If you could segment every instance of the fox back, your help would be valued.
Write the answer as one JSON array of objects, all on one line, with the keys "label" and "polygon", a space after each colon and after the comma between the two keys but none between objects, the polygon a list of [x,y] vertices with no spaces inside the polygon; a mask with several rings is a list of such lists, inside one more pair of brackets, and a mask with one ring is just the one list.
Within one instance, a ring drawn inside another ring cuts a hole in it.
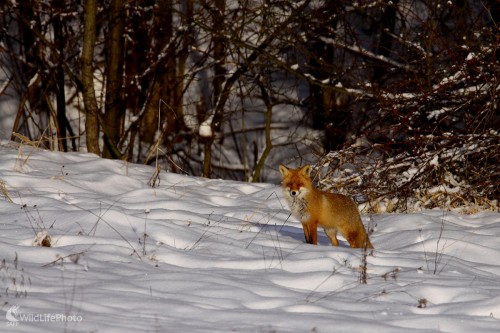
[{"label": "fox back", "polygon": [[285,198],[291,210],[293,216],[299,220],[303,226],[306,242],[313,244],[317,244],[317,226],[319,225],[325,229],[325,232],[334,246],[338,246],[338,241],[336,235],[338,230],[346,238],[351,247],[363,247],[372,248],[372,246],[362,222],[359,212],[353,200],[344,195],[325,192],[317,189],[313,185],[310,177],[311,167],[308,165],[298,169],[290,169],[280,164],[280,171],[282,175],[282,185]]}]

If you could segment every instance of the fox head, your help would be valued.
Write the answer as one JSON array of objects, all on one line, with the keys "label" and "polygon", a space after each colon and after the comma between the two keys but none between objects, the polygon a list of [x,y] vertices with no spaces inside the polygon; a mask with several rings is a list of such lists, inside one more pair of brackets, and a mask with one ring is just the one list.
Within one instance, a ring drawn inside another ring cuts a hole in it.
[{"label": "fox head", "polygon": [[290,196],[291,198],[300,197],[309,192],[312,186],[311,179],[310,180],[311,167],[310,165],[306,165],[301,168],[295,169],[291,169],[286,167],[280,164],[279,169],[282,176],[282,183],[285,194]]}]

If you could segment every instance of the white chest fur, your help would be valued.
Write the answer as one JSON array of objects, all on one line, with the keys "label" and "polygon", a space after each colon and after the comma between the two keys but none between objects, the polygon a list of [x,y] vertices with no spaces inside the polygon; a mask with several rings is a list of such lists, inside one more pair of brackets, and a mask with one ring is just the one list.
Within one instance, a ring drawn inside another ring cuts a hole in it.
[{"label": "white chest fur", "polygon": [[303,223],[308,221],[310,217],[310,215],[307,208],[307,203],[306,199],[304,195],[291,196],[289,192],[285,190],[285,197],[293,216]]}]

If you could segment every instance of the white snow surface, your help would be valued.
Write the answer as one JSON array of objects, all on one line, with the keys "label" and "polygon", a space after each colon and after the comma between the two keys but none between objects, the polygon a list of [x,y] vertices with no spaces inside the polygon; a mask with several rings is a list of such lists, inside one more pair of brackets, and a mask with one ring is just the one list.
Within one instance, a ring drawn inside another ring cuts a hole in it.
[{"label": "white snow surface", "polygon": [[[500,326],[500,213],[486,212],[467,216],[439,210],[412,214],[383,214],[363,217],[364,224],[374,223],[374,233],[370,236],[375,249],[367,258],[367,284],[360,284],[362,250],[349,248],[344,240],[338,248],[330,246],[322,231],[319,246],[305,244],[301,225],[289,216],[279,185],[246,183],[198,178],[162,172],[160,186],[152,189],[147,183],[154,171],[152,167],[99,158],[91,154],[36,151],[25,148],[20,155],[15,148],[4,146],[0,148],[0,178],[12,202],[0,193],[0,299],[2,306],[0,317],[1,332],[272,332],[499,332]],[[35,237],[45,233],[51,237],[51,247],[34,246]]]}]

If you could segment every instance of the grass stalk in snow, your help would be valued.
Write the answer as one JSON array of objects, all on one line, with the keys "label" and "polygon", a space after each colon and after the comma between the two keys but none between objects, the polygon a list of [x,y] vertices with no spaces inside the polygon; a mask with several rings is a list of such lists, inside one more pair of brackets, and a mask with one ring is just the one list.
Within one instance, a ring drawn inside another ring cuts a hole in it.
[{"label": "grass stalk in snow", "polygon": [[86,250],[75,253],[70,254],[65,256],[59,256],[58,254],[57,259],[56,259],[46,264],[42,265],[42,267],[47,267],[55,265],[58,263],[63,263],[65,259],[68,259],[73,263],[77,265],[82,255],[83,256],[88,250],[87,248]]},{"label": "grass stalk in snow", "polygon": [[73,206],[77,207],[93,215],[98,218],[88,233],[87,231],[86,233],[89,237],[90,235],[95,236],[97,228],[101,221],[117,234],[122,240],[126,242],[132,251],[132,255],[133,254],[137,255],[140,260],[143,260],[141,256],[135,248],[126,237],[122,234],[110,223],[104,218],[105,214],[120,200],[118,199],[103,212],[105,213],[101,213],[101,202],[99,208],[99,214],[94,213],[92,210],[82,208],[75,204]]},{"label": "grass stalk in snow", "polygon": [[25,277],[24,273],[24,269],[18,270],[18,255],[15,251],[15,256],[13,262],[13,267],[9,264],[5,258],[0,262],[0,278],[3,284],[4,284],[5,296],[8,297],[12,295],[11,292],[13,292],[14,298],[27,297],[29,287],[31,287],[31,279]]},{"label": "grass stalk in snow", "polygon": [[180,166],[176,164],[174,160],[163,151],[160,149],[160,145],[163,143],[164,133],[161,127],[161,106],[165,105],[174,116],[177,117],[175,111],[161,98],[158,105],[158,125],[157,130],[159,134],[158,138],[154,145],[150,148],[145,159],[145,164],[147,164],[153,154],[155,155],[155,168],[153,173],[149,181],[148,180],[148,185],[153,188],[160,186],[160,177],[161,167],[159,163],[159,152],[165,154],[164,157],[168,159],[173,166],[174,164],[176,168],[186,173]]},{"label": "grass stalk in snow", "polygon": [[[158,161],[159,159],[159,153],[160,149],[159,146],[163,137],[161,129],[161,107],[162,99],[160,99],[158,107],[158,125],[157,130],[160,134],[152,150],[153,151],[155,152],[155,170],[148,183],[149,186],[153,188],[159,186],[160,184],[160,179],[159,175],[160,175],[161,168]],[[149,156],[146,160],[146,162],[149,158]],[[165,103],[167,106],[169,105]]]},{"label": "grass stalk in snow", "polygon": [[[72,283],[71,292],[68,296],[67,292],[65,275],[66,269],[61,269],[62,290],[64,299],[64,308],[65,316],[68,317],[72,314],[74,306],[75,299],[77,292],[77,277],[78,271],[74,269],[74,275],[71,279]],[[72,321],[64,321],[65,327],[64,332],[67,332],[68,328],[68,324]]]},{"label": "grass stalk in snow", "polygon": [[[360,284],[367,284],[368,277],[367,268],[368,263],[367,260],[369,254],[373,254],[373,249],[368,249],[368,243],[366,240],[365,243],[362,249],[361,250],[361,254],[360,275],[359,280]],[[375,226],[373,221],[373,217],[370,213],[370,219],[367,228],[367,232],[369,238],[373,233]]]},{"label": "grass stalk in snow", "polygon": [[189,247],[188,251],[194,250],[202,241],[207,239],[211,237],[213,234],[217,234],[216,232],[212,232],[211,229],[215,226],[219,225],[222,221],[224,217],[221,217],[218,222],[217,220],[214,225],[214,223],[212,223],[211,219],[210,219],[213,213],[213,211],[207,218],[207,225],[206,223],[207,228],[200,236],[191,247]]},{"label": "grass stalk in snow", "polygon": [[366,246],[361,249],[361,256],[360,275],[359,280],[360,284],[367,284],[368,275],[367,272],[367,260],[368,252]]},{"label": "grass stalk in snow", "polygon": [[[245,248],[248,249],[250,246],[260,234],[264,229],[265,228],[260,228],[258,231],[246,246]],[[280,204],[282,209],[286,209],[279,199],[278,195],[274,192],[266,198],[266,201],[270,200],[271,196],[276,196]],[[283,223],[278,230],[280,233],[282,229],[291,216],[291,213],[289,213],[288,217],[285,219]],[[264,223],[264,226],[267,226],[270,221],[274,219],[278,213],[274,213],[268,220],[268,221]],[[256,222],[260,224],[260,222],[266,217],[264,216],[263,218]]]},{"label": "grass stalk in snow", "polygon": [[49,228],[46,227],[44,222],[38,210],[36,205],[32,207],[36,210],[37,216],[36,216],[29,210],[27,205],[23,204],[21,207],[23,210],[31,226],[34,233],[35,238],[32,245],[36,246],[51,247],[52,245],[52,238],[47,230],[52,228],[55,222],[55,220]]},{"label": "grass stalk in snow", "polygon": [[[279,262],[280,267],[288,254],[285,256],[282,249],[279,238],[279,234],[289,219],[292,213],[289,213],[288,217],[284,220],[282,224],[278,226],[278,224],[274,223],[274,227],[276,238],[270,235],[271,239],[275,245],[275,254],[278,256]],[[271,216],[265,214],[261,219],[255,222],[262,226],[262,221],[267,218],[267,221],[263,225],[263,226],[259,228],[258,232],[256,232],[254,236],[246,246],[247,250],[262,232],[269,224],[270,222],[274,220],[278,213],[278,211]],[[275,191],[266,198],[266,201],[270,200],[274,195],[278,200],[283,210],[285,208],[279,199]],[[274,255],[269,266],[270,269],[275,257]],[[265,259],[265,254],[263,251],[264,261]]]},{"label": "grass stalk in snow", "polygon": [[148,237],[147,230],[147,221],[148,215],[150,212],[150,210],[146,208],[145,212],[144,227],[142,241],[142,255],[145,256],[146,256],[146,241]]},{"label": "grass stalk in snow", "polygon": [[2,180],[0,180],[0,192],[5,198],[8,202],[13,203],[12,199],[10,198],[9,191],[8,191],[6,183]]},{"label": "grass stalk in snow", "polygon": [[[331,273],[320,283],[310,292],[306,298],[306,302],[315,302],[311,300],[313,296],[321,286],[334,276],[337,271],[336,267],[334,267]],[[316,301],[322,298],[324,297],[322,297],[316,300]]]},{"label": "grass stalk in snow", "polygon": [[24,170],[23,168],[28,161],[33,151],[29,152],[26,157],[23,152],[23,145],[27,145],[33,147],[36,151],[40,147],[45,137],[45,133],[48,127],[42,134],[38,141],[34,141],[23,135],[19,133],[14,132],[11,134],[21,141],[18,148],[18,153],[16,161],[14,168],[14,171],[22,173]]},{"label": "grass stalk in snow", "polygon": [[438,238],[436,242],[436,246],[434,258],[434,267],[433,274],[437,273],[438,266],[441,262],[444,252],[444,248],[446,244],[446,242],[440,249],[440,243],[442,240],[445,223],[445,219],[443,215],[443,217],[441,220],[441,224]]},{"label": "grass stalk in snow", "polygon": [[[430,271],[432,270],[430,264],[432,261],[433,265],[432,273],[435,275],[440,273],[445,267],[441,267],[438,272],[438,268],[441,264],[442,258],[443,260],[444,251],[447,242],[445,241],[441,247],[440,245],[443,239],[443,235],[445,227],[445,223],[446,219],[445,218],[447,213],[443,211],[443,215],[441,219],[441,223],[438,237],[436,241],[436,247],[434,253],[432,254],[433,258],[430,258],[430,254],[427,250],[425,246],[425,242],[422,241],[423,250],[426,263],[427,270]],[[422,240],[422,229],[419,230],[420,237]]]}]

